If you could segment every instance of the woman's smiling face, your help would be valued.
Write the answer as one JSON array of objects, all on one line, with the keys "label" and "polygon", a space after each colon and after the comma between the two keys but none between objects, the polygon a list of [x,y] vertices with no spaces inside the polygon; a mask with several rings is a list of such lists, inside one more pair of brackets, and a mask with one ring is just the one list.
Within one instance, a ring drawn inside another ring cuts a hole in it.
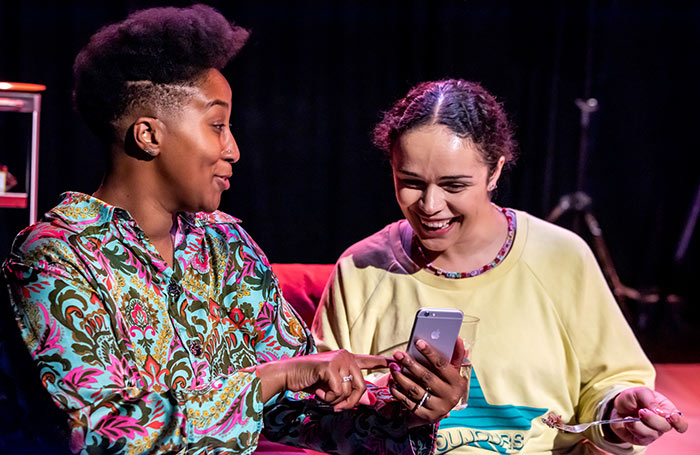
[{"label": "woman's smiling face", "polygon": [[401,136],[392,149],[391,159],[397,201],[404,215],[411,225],[422,246],[433,252],[444,252],[468,238],[481,213],[492,210],[488,186],[491,181],[497,181],[502,165],[501,163],[490,177],[489,170],[472,140],[459,137],[444,125],[432,124],[407,131]]},{"label": "woman's smiling face", "polygon": [[166,199],[174,210],[195,212],[200,211],[212,212],[218,208],[222,192],[230,188],[229,180],[232,174],[232,164],[238,160],[240,155],[229,126],[231,110],[231,89],[223,75],[215,69],[210,69],[195,87],[197,93],[166,124],[167,133],[164,138],[159,166],[159,171],[167,188],[163,188],[162,197]]}]

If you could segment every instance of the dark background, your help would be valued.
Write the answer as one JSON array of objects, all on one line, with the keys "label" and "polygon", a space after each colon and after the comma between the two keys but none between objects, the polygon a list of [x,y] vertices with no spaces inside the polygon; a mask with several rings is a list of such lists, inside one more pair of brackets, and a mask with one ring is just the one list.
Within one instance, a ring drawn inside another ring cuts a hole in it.
[{"label": "dark background", "polygon": [[[273,262],[332,263],[346,247],[399,218],[388,163],[370,144],[370,133],[382,110],[421,80],[456,77],[479,81],[502,101],[516,127],[521,156],[507,182],[501,182],[495,202],[546,217],[562,196],[576,190],[581,130],[576,98],[596,97],[601,108],[591,116],[583,188],[593,199],[593,208],[623,284],[647,292],[660,292],[659,304],[630,301],[627,316],[654,361],[700,361],[697,337],[700,300],[697,289],[699,234],[696,229],[683,261],[672,260],[700,180],[696,165],[698,145],[700,6],[692,2],[646,1],[596,1],[496,2],[483,0],[447,1],[205,1],[253,32],[248,44],[224,72],[233,87],[233,131],[243,156],[235,167],[231,190],[225,193],[221,209],[239,217]],[[74,56],[100,26],[120,20],[137,8],[168,5],[184,6],[192,2],[115,1],[99,6],[94,2],[0,1],[0,80],[46,84],[42,110],[39,209],[41,213],[55,205],[61,193],[70,189],[90,193],[98,187],[104,162],[95,140],[71,108],[71,67]],[[0,160],[9,164],[16,175],[24,173],[15,156],[27,147],[26,122],[2,113],[0,120]],[[26,224],[26,211],[0,209],[0,256],[6,256],[13,235]]]}]

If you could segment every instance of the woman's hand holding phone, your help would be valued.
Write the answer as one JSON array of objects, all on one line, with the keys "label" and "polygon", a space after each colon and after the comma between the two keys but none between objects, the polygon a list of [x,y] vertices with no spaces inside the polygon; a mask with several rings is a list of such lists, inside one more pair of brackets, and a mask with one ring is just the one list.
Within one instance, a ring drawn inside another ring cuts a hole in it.
[{"label": "woman's hand holding phone", "polygon": [[415,424],[435,423],[448,415],[451,410],[459,401],[467,386],[467,381],[460,375],[460,365],[465,353],[463,341],[458,337],[450,360],[446,358],[424,340],[418,339],[414,345],[427,360],[427,365],[423,365],[403,351],[396,351],[393,356],[397,363],[389,365],[392,378],[390,389],[393,396],[404,404],[418,419]]}]

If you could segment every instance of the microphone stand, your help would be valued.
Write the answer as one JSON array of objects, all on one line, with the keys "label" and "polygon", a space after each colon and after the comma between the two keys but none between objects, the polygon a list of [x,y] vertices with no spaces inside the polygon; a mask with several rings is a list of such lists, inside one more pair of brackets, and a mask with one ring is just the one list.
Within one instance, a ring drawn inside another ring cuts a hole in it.
[{"label": "microphone stand", "polygon": [[698,220],[700,217],[700,182],[698,182],[692,202],[689,208],[679,240],[675,251],[670,269],[670,273],[665,282],[662,295],[670,307],[671,315],[674,329],[678,331],[683,330],[686,332],[690,332],[687,322],[681,314],[681,307],[686,304],[686,299],[678,292],[677,288],[679,284],[679,275],[682,275],[682,270],[691,240],[695,232]]},{"label": "microphone stand", "polygon": [[594,98],[576,99],[575,104],[580,110],[580,125],[581,131],[579,147],[576,191],[561,197],[558,203],[546,218],[550,222],[554,223],[565,214],[572,212],[574,216],[574,230],[581,233],[580,221],[583,220],[586,229],[592,240],[592,248],[600,264],[604,275],[621,309],[629,321],[631,317],[628,300],[633,300],[645,303],[657,303],[660,298],[658,293],[644,293],[623,284],[614,266],[610,252],[604,239],[602,230],[592,211],[592,199],[583,190],[588,144],[588,134],[591,114],[598,110],[598,101]]}]

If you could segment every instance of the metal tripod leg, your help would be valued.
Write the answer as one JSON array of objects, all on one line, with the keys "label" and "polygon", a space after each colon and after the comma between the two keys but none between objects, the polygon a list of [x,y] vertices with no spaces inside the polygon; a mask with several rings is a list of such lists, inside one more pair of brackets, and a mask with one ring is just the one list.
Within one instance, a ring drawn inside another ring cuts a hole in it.
[{"label": "metal tripod leg", "polygon": [[616,270],[599,224],[591,211],[592,202],[591,197],[580,191],[575,193],[563,196],[556,207],[550,213],[546,220],[554,223],[563,215],[568,212],[573,212],[577,215],[582,216],[587,230],[592,238],[592,248],[611,289],[623,313],[630,320],[631,314],[627,300],[630,299],[645,303],[657,303],[660,298],[658,293],[643,293],[627,286],[622,283]]},{"label": "metal tripod leg", "polygon": [[643,293],[627,286],[622,283],[614,266],[608,247],[604,240],[601,229],[596,219],[590,210],[585,210],[583,214],[586,225],[593,238],[593,250],[601,265],[601,269],[608,280],[611,288],[623,312],[626,316],[631,317],[627,300],[630,299],[644,303],[657,303],[660,298],[659,293]]}]

